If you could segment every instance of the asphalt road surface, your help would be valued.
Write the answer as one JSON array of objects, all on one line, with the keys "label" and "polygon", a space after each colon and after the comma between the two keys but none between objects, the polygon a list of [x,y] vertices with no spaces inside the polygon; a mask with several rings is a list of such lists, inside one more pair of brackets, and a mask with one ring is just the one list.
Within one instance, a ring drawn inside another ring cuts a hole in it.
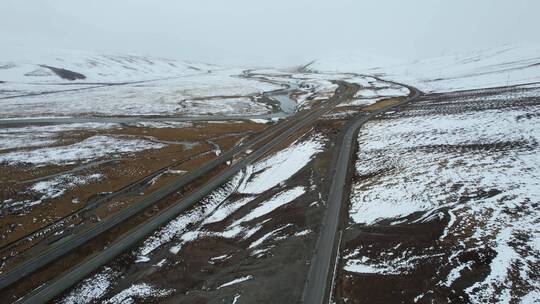
[{"label": "asphalt road surface", "polygon": [[0,127],[11,127],[29,125],[46,125],[59,124],[82,123],[96,122],[97,123],[126,123],[124,124],[142,122],[171,122],[224,121],[235,121],[255,119],[262,119],[283,118],[288,116],[282,112],[277,112],[277,113],[254,115],[227,115],[223,116],[219,115],[203,115],[199,116],[167,117],[138,116],[120,117],[114,117],[110,116],[106,117],[62,117],[40,118],[28,118],[0,119]]},{"label": "asphalt road surface", "polygon": [[359,128],[369,120],[377,115],[403,104],[414,100],[423,94],[416,88],[393,82],[390,83],[401,85],[407,87],[410,91],[409,96],[399,103],[372,112],[368,115],[362,117],[358,120],[349,123],[345,134],[342,139],[339,153],[333,167],[333,175],[331,179],[332,183],[329,192],[327,200],[327,208],[315,250],[315,255],[311,261],[307,279],[302,298],[302,302],[308,304],[316,304],[329,303],[332,298],[332,292],[334,281],[334,273],[338,259],[336,258],[339,253],[339,247],[340,235],[339,228],[341,220],[342,207],[344,200],[344,193],[347,175]]},{"label": "asphalt road surface", "polygon": [[[28,275],[88,241],[102,233],[121,223],[154,204],[161,199],[169,195],[222,165],[231,160],[238,154],[243,152],[255,145],[262,142],[282,132],[286,132],[293,120],[291,119],[266,130],[254,139],[244,144],[223,153],[217,158],[205,164],[199,168],[181,177],[159,189],[138,203],[130,206],[124,209],[110,218],[98,223],[95,227],[78,235],[73,235],[52,245],[52,246],[35,257],[26,261],[0,276],[0,289],[4,288]],[[311,117],[304,113],[299,113],[297,120],[305,119]]]},{"label": "asphalt road surface", "polygon": [[88,258],[55,279],[40,286],[17,303],[45,303],[72,286],[103,265],[130,248],[163,225],[172,220],[185,210],[192,206],[218,187],[228,181],[245,167],[300,130],[311,124],[320,117],[333,109],[335,105],[346,99],[351,99],[356,91],[356,86],[340,82],[335,95],[329,100],[313,110],[302,112],[279,124],[273,128],[267,129],[257,138],[243,145],[223,153],[221,157],[205,165],[185,177],[189,180],[182,179],[157,191],[139,203],[131,206],[120,213],[103,222],[98,226],[80,235],[74,236],[50,249],[44,252],[36,258],[19,265],[9,272],[0,277],[0,288],[4,288],[28,275],[88,241],[155,203],[162,198],[208,172],[219,165],[231,159],[237,154],[244,151],[258,143],[266,142],[259,148],[221,173],[197,190],[161,212],[150,220],[128,232],[120,237],[108,247]]}]

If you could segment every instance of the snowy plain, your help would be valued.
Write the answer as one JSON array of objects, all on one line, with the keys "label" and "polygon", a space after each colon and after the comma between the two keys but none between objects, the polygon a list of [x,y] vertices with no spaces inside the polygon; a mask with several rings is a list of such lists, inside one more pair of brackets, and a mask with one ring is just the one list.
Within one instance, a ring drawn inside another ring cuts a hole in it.
[{"label": "snowy plain", "polygon": [[130,82],[159,79],[170,77],[199,73],[203,73],[218,68],[212,65],[182,61],[172,59],[134,54],[114,53],[101,53],[88,51],[64,49],[34,49],[22,47],[4,46],[2,50],[2,57],[0,61],[0,80],[13,84],[25,84],[31,88],[30,84],[49,84],[70,83],[70,81],[61,77],[45,66],[63,69],[84,75],[83,79],[76,79],[77,83],[89,84],[96,83],[107,83]]},{"label": "snowy plain", "polygon": [[[4,100],[0,118],[7,118],[41,116],[123,116],[146,115],[195,115],[218,114],[224,115],[259,114],[268,114],[270,110],[267,105],[260,103],[250,98],[263,92],[282,88],[280,86],[248,79],[236,77],[241,71],[236,69],[232,69],[163,80],[159,80],[142,83],[113,86],[102,86],[76,91],[64,91],[53,94],[18,97]],[[0,84],[4,86],[9,84]]]},{"label": "snowy plain", "polygon": [[313,64],[309,66],[310,70],[329,72],[351,72],[380,75],[382,78],[412,85],[425,92],[442,92],[503,86],[535,82],[540,82],[540,44],[511,44],[489,49],[459,53],[409,62],[363,55],[359,54],[341,54],[319,59]]},{"label": "snowy plain", "polygon": [[2,52],[0,63],[0,96],[3,100],[0,118],[15,118],[37,116],[87,116],[166,115],[201,115],[214,114],[219,115],[266,114],[271,110],[267,105],[257,102],[254,97],[266,92],[283,88],[283,85],[241,77],[243,70],[235,68],[224,68],[213,65],[146,56],[125,54],[106,54],[72,50],[58,50],[48,49],[34,50],[6,47]]}]

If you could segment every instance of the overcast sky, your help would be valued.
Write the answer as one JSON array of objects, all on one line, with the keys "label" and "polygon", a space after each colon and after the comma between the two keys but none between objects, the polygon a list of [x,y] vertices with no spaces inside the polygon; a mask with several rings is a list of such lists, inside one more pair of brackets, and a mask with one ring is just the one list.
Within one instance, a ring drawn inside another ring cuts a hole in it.
[{"label": "overcast sky", "polygon": [[33,47],[60,48],[137,53],[219,63],[234,63],[287,64],[338,53],[363,53],[403,59],[423,58],[458,51],[491,47],[507,43],[540,43],[540,17],[540,0],[408,0],[375,0],[371,1],[349,0],[93,0],[0,0],[0,40],[2,44]]}]

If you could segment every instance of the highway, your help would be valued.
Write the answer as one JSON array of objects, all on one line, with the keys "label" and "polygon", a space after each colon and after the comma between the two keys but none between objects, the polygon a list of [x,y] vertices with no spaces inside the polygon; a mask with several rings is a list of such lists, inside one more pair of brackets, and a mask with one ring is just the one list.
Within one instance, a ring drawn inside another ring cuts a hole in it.
[{"label": "highway", "polygon": [[188,116],[177,117],[173,116],[168,117],[138,116],[114,117],[115,116],[99,117],[61,117],[39,118],[16,118],[0,119],[0,127],[11,127],[25,125],[44,125],[59,124],[82,123],[121,123],[125,124],[141,122],[195,122],[218,121],[240,121],[254,119],[261,119],[284,118],[288,116],[286,113],[280,112],[275,113],[256,115],[228,115],[224,116],[212,115]]},{"label": "highway", "polygon": [[129,207],[85,232],[58,243],[38,256],[17,266],[10,271],[0,276],[0,289],[8,286],[29,275],[108,230],[149,207],[159,200],[172,193],[230,160],[235,156],[258,144],[263,144],[253,152],[237,162],[215,177],[203,186],[161,212],[148,221],[124,234],[106,248],[83,261],[53,280],[46,283],[21,299],[18,303],[44,303],[52,299],[84,278],[98,268],[132,247],[161,226],[172,220],[185,210],[194,205],[212,191],[229,180],[248,165],[300,130],[315,122],[318,118],[330,111],[340,102],[352,98],[357,89],[357,87],[340,81],[339,86],[334,96],[327,101],[311,110],[301,112],[281,123],[264,131],[256,138],[240,146],[234,148],[224,153],[218,158],[204,165],[197,170],[162,188],[140,202]]},{"label": "highway", "polygon": [[55,243],[38,255],[16,266],[5,273],[0,275],[0,290],[27,276],[46,265],[54,261],[72,250],[76,248],[125,221],[158,202],[160,200],[184,187],[230,161],[236,156],[253,147],[262,143],[279,134],[286,133],[299,121],[308,120],[312,120],[313,115],[332,108],[332,99],[315,110],[301,112],[280,123],[265,130],[255,138],[222,154],[215,159],[205,164],[193,171],[176,179],[170,183],[159,189],[135,204],[129,206],[118,213],[100,222],[88,230],[76,235],[71,235]]},{"label": "highway", "polygon": [[346,184],[346,180],[350,169],[349,167],[353,154],[358,131],[365,123],[377,115],[399,106],[405,103],[413,101],[423,94],[420,91],[413,87],[377,78],[378,80],[407,87],[411,93],[406,98],[398,103],[372,112],[348,123],[344,131],[345,132],[337,146],[339,146],[339,153],[332,163],[332,176],[328,179],[332,180],[327,199],[327,208],[316,245],[314,256],[311,261],[310,266],[303,293],[302,302],[306,304],[315,304],[330,303],[332,299],[332,292],[335,279],[335,274],[339,260],[339,246],[341,239],[340,222],[341,224],[342,207],[347,200],[343,194],[347,193]]}]

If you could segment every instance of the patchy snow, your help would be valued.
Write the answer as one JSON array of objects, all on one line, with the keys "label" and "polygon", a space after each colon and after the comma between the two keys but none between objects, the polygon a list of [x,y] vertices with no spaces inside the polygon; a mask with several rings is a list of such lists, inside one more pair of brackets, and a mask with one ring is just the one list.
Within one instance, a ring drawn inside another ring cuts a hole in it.
[{"label": "patchy snow", "polygon": [[[381,90],[381,93],[386,93],[393,96],[398,96],[403,94],[403,88],[379,80],[373,77],[346,73],[299,73],[295,74],[273,73],[268,74],[270,71],[260,70],[251,71],[251,72],[273,81],[290,85],[295,90],[294,98],[296,98],[296,107],[299,108],[309,109],[314,101],[324,101],[334,96],[336,90],[339,86],[336,81],[346,81],[346,82],[359,85],[361,89],[376,90]],[[263,119],[256,122],[264,123]]]},{"label": "patchy snow", "polygon": [[217,98],[197,100],[186,100],[179,103],[179,104],[182,109],[182,114],[191,116],[204,115],[254,115],[271,114],[271,107],[266,104],[253,101],[250,97],[234,97],[232,98],[223,98],[215,99]]},{"label": "patchy snow", "polygon": [[345,77],[349,78],[349,75],[336,75],[308,73],[288,74],[290,73],[266,73],[269,71],[260,70],[250,71],[256,75],[277,83],[289,85],[296,93],[294,97],[297,101],[293,104],[289,104],[288,98],[283,100],[291,110],[302,108],[309,109],[311,101],[323,101],[328,99],[333,96],[338,85],[332,81]]},{"label": "patchy snow", "polygon": [[5,121],[22,120],[20,121],[39,119],[61,119],[72,118],[69,116],[35,116],[31,117],[20,117],[2,118],[1,117],[0,122]]},{"label": "patchy snow", "polygon": [[[247,239],[257,232],[261,229],[263,224],[267,222],[268,220],[263,221],[262,223],[258,223],[253,227],[248,229],[234,223],[229,226],[225,228],[225,230],[219,232],[206,230],[204,226],[209,223],[204,219],[199,227],[191,230],[187,230],[182,233],[178,238],[180,241],[170,248],[170,252],[174,254],[178,254],[184,244],[204,237],[213,237],[230,238],[228,239],[236,238],[240,236],[244,239]],[[219,206],[217,210],[223,207]]]},{"label": "patchy snow", "polygon": [[80,187],[99,180],[103,179],[103,175],[99,173],[95,173],[87,176],[76,176],[69,174],[58,176],[50,180],[43,181],[35,183],[30,189],[33,191],[44,194],[40,200],[51,198],[55,198],[63,195],[66,190],[71,189],[76,187]]},{"label": "patchy snow", "polygon": [[222,206],[214,211],[213,213],[204,220],[204,224],[208,224],[222,221],[235,212],[240,208],[248,203],[253,200],[253,197],[246,197],[238,200],[226,203]]},{"label": "patchy snow", "polygon": [[263,124],[267,124],[273,120],[269,119],[260,119],[254,118],[256,119],[251,119],[249,120],[255,123]]},{"label": "patchy snow", "polygon": [[224,254],[226,255],[222,255],[215,257],[211,258],[211,261],[221,261],[226,259],[230,257],[230,255],[228,255]]},{"label": "patchy snow", "polygon": [[379,101],[386,98],[387,97],[378,97],[374,98],[368,98],[360,99],[356,98],[349,101],[343,102],[338,105],[338,107],[361,106],[366,106],[374,104]]},{"label": "patchy snow", "polygon": [[239,173],[233,179],[233,180],[216,190],[203,199],[200,204],[188,211],[182,214],[145,240],[142,246],[136,250],[136,254],[139,259],[146,257],[152,252],[161,246],[178,238],[183,239],[173,247],[172,251],[178,253],[182,244],[190,240],[194,236],[192,231],[188,236],[188,225],[203,221],[206,217],[210,216],[217,207],[221,205],[236,188],[242,180],[243,174]]},{"label": "patchy snow", "polygon": [[25,210],[25,211],[32,207],[40,204],[48,200],[60,197],[67,191],[76,188],[81,187],[96,181],[102,180],[104,176],[100,173],[96,173],[84,176],[69,174],[61,175],[48,180],[37,182],[30,187],[28,191],[33,192],[33,199],[20,201],[14,200],[5,200],[0,205],[0,209],[8,209],[14,211]]},{"label": "patchy snow", "polygon": [[266,241],[266,240],[275,235],[279,232],[290,226],[291,226],[291,224],[287,224],[283,226],[269,232],[263,235],[263,236],[256,240],[251,243],[248,248],[250,249],[255,248],[259,246]]},{"label": "patchy snow", "polygon": [[[189,229],[186,228],[176,233],[174,239],[179,241],[168,250],[174,254],[178,254],[184,244],[203,237],[212,237],[235,238],[241,235],[244,240],[249,238],[261,229],[264,224],[270,220],[268,219],[256,224],[253,228],[245,228],[238,224],[243,221],[236,222],[227,227],[224,231],[220,232],[205,230],[205,225],[214,223],[216,219],[212,215],[219,214],[218,219],[222,219],[223,215],[220,210],[226,208],[225,214],[229,214],[236,211],[240,207],[252,200],[250,199],[236,201],[241,203],[238,208],[235,206],[233,210],[229,209],[232,204],[227,200],[220,204],[211,204],[210,209],[215,210],[207,213],[208,217],[202,221],[199,221],[200,225],[195,228]],[[259,242],[261,243],[268,238],[290,225],[289,224],[273,232],[268,234],[255,243]],[[138,259],[145,262],[150,260],[145,256],[139,255]],[[222,258],[228,258],[228,255],[224,255],[211,259],[211,261],[218,260]],[[153,249],[150,251],[146,248],[147,253],[153,251]]]},{"label": "patchy snow", "polygon": [[191,128],[194,126],[193,123],[189,122],[175,121],[139,121],[141,122],[130,123],[126,124],[129,126],[145,128]]},{"label": "patchy snow", "polygon": [[244,282],[253,278],[253,276],[251,275],[247,275],[233,280],[229,282],[223,284],[217,287],[217,289],[221,289],[222,288],[227,287]]},{"label": "patchy snow", "polygon": [[[452,95],[442,100],[423,100],[409,106],[407,111],[388,114],[382,119],[370,122],[363,127],[359,134],[359,148],[356,165],[357,181],[352,185],[350,219],[356,224],[376,226],[383,221],[385,225],[439,221],[447,215],[448,221],[436,247],[424,248],[427,257],[440,256],[437,266],[446,277],[437,283],[438,288],[450,288],[463,276],[470,276],[469,268],[478,267],[478,262],[466,257],[475,256],[489,264],[489,273],[465,290],[473,303],[493,302],[502,303],[517,302],[522,294],[540,288],[537,277],[540,254],[537,243],[540,237],[538,209],[540,194],[540,141],[538,105],[531,96],[539,96],[539,89],[529,86],[527,93],[518,88],[512,93],[483,93],[472,96]],[[346,263],[349,271],[393,271],[397,265],[422,257],[406,249],[402,256],[382,257],[375,261],[368,261],[363,257],[351,257]],[[416,263],[406,263],[414,268]]]},{"label": "patchy snow", "polygon": [[268,253],[271,249],[275,247],[275,245],[271,245],[264,248],[253,250],[252,251],[250,255],[255,257],[258,258],[262,257]]},{"label": "patchy snow", "polygon": [[[247,239],[260,230],[268,220],[263,221],[250,228],[244,227],[242,223],[259,218],[272,211],[291,202],[305,192],[304,187],[296,187],[277,194],[270,199],[261,203],[245,216],[231,224],[220,232],[208,230],[206,225],[222,221],[253,200],[253,197],[243,197],[232,200],[228,198],[240,185],[245,175],[239,174],[233,180],[211,194],[193,209],[175,219],[148,238],[135,253],[138,262],[146,262],[150,261],[149,255],[155,250],[165,244],[170,243],[169,251],[177,255],[185,244],[204,237],[211,237],[234,238],[241,236],[243,239]],[[255,241],[255,246],[261,243],[266,239],[290,225],[289,224]],[[227,254],[211,260],[218,260],[222,257],[227,259]]]},{"label": "patchy snow", "polygon": [[72,124],[65,124],[42,126],[32,126],[8,128],[0,128],[0,151],[6,149],[34,147],[50,145],[58,143],[60,139],[58,137],[64,132],[88,131],[105,130],[119,127],[119,125],[111,123],[74,123]]},{"label": "patchy snow", "polygon": [[524,304],[528,304],[539,303],[540,301],[540,290],[533,290],[522,297],[521,301],[518,303]]},{"label": "patchy snow", "polygon": [[345,111],[341,110],[336,112],[331,112],[323,116],[323,119],[335,120],[338,119],[351,119],[352,116],[357,115],[360,113],[355,109],[350,109]]},{"label": "patchy snow", "polygon": [[[540,232],[532,227],[538,224],[538,217],[529,218],[522,223],[506,226],[500,225],[494,225],[496,229],[500,229],[496,235],[495,246],[496,257],[490,264],[490,274],[483,280],[466,289],[466,291],[474,302],[484,302],[495,298],[502,303],[510,303],[512,299],[512,286],[509,280],[515,266],[519,265],[520,279],[525,280],[539,288],[540,282],[530,277],[538,273],[534,270],[540,262],[540,255],[533,256],[535,252],[531,252],[531,256],[526,252],[520,254],[520,251],[527,248],[516,248],[510,244],[515,242],[515,235],[521,232],[525,229],[530,230],[533,228],[533,233],[540,236]],[[495,295],[498,290],[499,295]],[[524,225],[527,227],[520,227]],[[540,254],[540,252],[535,253]]]},{"label": "patchy snow", "polygon": [[260,217],[269,213],[280,207],[290,203],[296,199],[300,196],[305,193],[304,187],[297,187],[281,192],[277,194],[268,200],[262,203],[245,216],[238,220],[233,223],[232,226],[238,225],[244,222],[247,222]]},{"label": "patchy snow", "polygon": [[406,87],[400,86],[388,86],[390,87],[376,88],[371,88],[361,89],[355,94],[354,98],[365,99],[383,97],[396,97],[407,96],[410,92]]},{"label": "patchy snow", "polygon": [[373,266],[364,264],[362,260],[349,259],[344,266],[343,269],[350,272],[369,274],[394,274],[391,269],[383,267],[379,266],[381,265]]},{"label": "patchy snow", "polygon": [[64,165],[71,164],[82,161],[94,160],[99,158],[116,156],[123,153],[129,153],[138,152],[151,149],[159,149],[165,147],[166,145],[145,140],[135,139],[123,139],[109,136],[97,135],[86,139],[80,142],[65,146],[42,148],[30,151],[18,151],[0,154],[0,163],[4,162],[9,164],[26,163],[32,164],[38,166],[43,166],[47,164],[59,164]]},{"label": "patchy snow", "polygon": [[298,141],[287,148],[276,153],[254,164],[252,178],[246,184],[239,188],[238,193],[261,193],[285,181],[291,177],[297,172],[308,164],[314,155],[322,151],[325,141],[322,136],[318,135],[303,141]]},{"label": "patchy snow", "polygon": [[206,142],[212,146],[212,153],[213,151],[216,156],[219,156],[222,152],[220,145],[215,142],[211,140],[206,140]]},{"label": "patchy snow", "polygon": [[432,257],[431,255],[415,256],[410,257],[398,256],[393,255],[392,252],[383,252],[381,256],[382,261],[380,260],[376,261],[364,256],[359,256],[358,251],[356,251],[346,255],[344,258],[345,262],[343,269],[349,272],[388,275],[407,274],[425,259]]},{"label": "patchy snow", "polygon": [[101,298],[109,291],[112,285],[112,280],[114,280],[119,274],[106,266],[104,270],[84,280],[80,283],[64,298],[59,303],[66,304],[83,304],[92,303]]},{"label": "patchy snow", "polygon": [[[475,164],[464,166],[456,165],[462,161],[459,154],[449,159],[449,164],[438,164],[438,160],[444,156],[434,153],[416,152],[408,150],[421,146],[431,146],[487,144],[502,139],[509,142],[535,142],[540,137],[535,126],[540,120],[536,118],[517,121],[519,117],[526,115],[528,111],[518,110],[508,111],[490,110],[488,111],[446,115],[416,116],[368,123],[359,133],[360,153],[358,154],[357,175],[369,174],[380,169],[397,170],[402,172],[397,176],[385,175],[380,178],[388,186],[384,188],[370,187],[370,191],[362,191],[367,185],[360,183],[355,184],[351,217],[357,223],[371,224],[381,219],[405,216],[414,212],[426,210],[438,205],[447,195],[447,182],[455,183],[465,177],[471,185],[482,182],[486,188],[499,187],[498,178],[505,176],[505,183],[509,189],[522,189],[518,192],[525,196],[528,190],[531,195],[538,194],[539,185],[534,178],[538,173],[536,168],[531,167],[535,155],[518,155],[521,165],[533,171],[519,168],[509,168],[509,163],[494,160],[497,156],[474,154],[470,156],[468,163],[475,159]],[[399,181],[413,178],[418,181],[418,185],[413,187]],[[521,180],[526,176],[531,177],[529,181]],[[433,188],[433,183],[443,186]]]},{"label": "patchy snow", "polygon": [[122,291],[111,298],[103,302],[105,304],[126,304],[139,303],[141,300],[151,298],[160,298],[165,297],[169,295],[175,291],[171,289],[159,289],[147,283],[138,283],[132,285],[128,288]]},{"label": "patchy snow", "polygon": [[19,148],[36,147],[46,146],[54,144],[59,141],[49,134],[38,133],[38,134],[29,133],[17,134],[12,134],[0,133],[0,151],[2,150]]},{"label": "patchy snow", "polygon": [[309,229],[305,229],[307,230],[300,231],[294,234],[294,236],[304,236],[310,234],[312,231]]},{"label": "patchy snow", "polygon": [[473,264],[471,262],[467,262],[460,265],[459,265],[451,270],[447,277],[446,281],[442,282],[441,284],[447,287],[451,287],[454,282],[461,276],[461,272],[466,269],[471,268],[469,267]]},{"label": "patchy snow", "polygon": [[164,258],[161,260],[156,264],[154,265],[157,267],[163,267],[166,263],[167,265],[167,259]]}]

